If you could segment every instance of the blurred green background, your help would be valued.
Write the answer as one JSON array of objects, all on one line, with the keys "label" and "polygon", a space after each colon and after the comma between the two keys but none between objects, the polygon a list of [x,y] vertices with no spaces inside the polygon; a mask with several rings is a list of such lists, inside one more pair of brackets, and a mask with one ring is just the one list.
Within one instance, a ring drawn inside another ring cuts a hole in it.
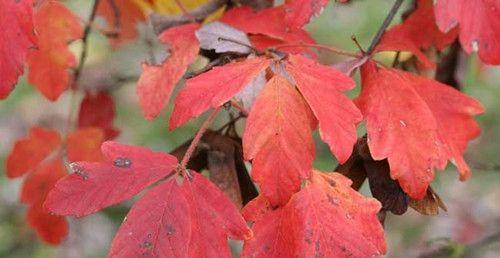
[{"label": "blurred green background", "polygon": [[[387,257],[500,257],[500,186],[500,173],[498,169],[500,162],[500,144],[496,142],[500,135],[500,67],[491,67],[480,64],[475,55],[462,58],[459,77],[463,85],[463,90],[483,103],[487,112],[478,118],[483,132],[479,138],[470,143],[465,157],[473,169],[473,177],[465,183],[459,181],[455,168],[451,166],[445,172],[438,172],[433,186],[448,207],[448,211],[432,217],[419,215],[411,209],[403,216],[389,215],[385,225],[389,252]],[[125,143],[147,146],[159,150],[169,151],[193,136],[203,119],[198,119],[173,132],[167,131],[167,123],[171,106],[154,121],[146,121],[141,114],[135,92],[135,83],[141,71],[140,64],[153,56],[160,61],[166,54],[164,49],[156,40],[148,25],[140,25],[141,35],[136,41],[117,49],[110,48],[105,37],[94,32],[90,36],[90,53],[82,79],[82,87],[112,87],[118,114],[115,125],[122,131],[117,141]],[[19,203],[19,188],[22,180],[7,180],[5,176],[0,176],[0,257],[105,257],[111,240],[132,202],[128,202],[82,219],[70,219],[70,236],[61,246],[51,247],[40,242],[24,220],[26,207]],[[308,25],[308,30],[319,43],[353,51],[358,50],[350,38],[354,34],[366,49],[394,1],[376,0],[356,0],[347,5],[330,3],[323,13]],[[29,128],[35,125],[43,125],[56,128],[61,126],[71,105],[77,106],[79,102],[71,103],[68,92],[55,103],[48,102],[22,78],[16,89],[8,99],[0,102],[0,155],[3,175],[3,161],[17,139],[25,136]],[[316,167],[326,171],[334,170],[336,163],[324,143],[317,141],[317,154]],[[88,17],[92,1],[65,1],[84,20]],[[335,64],[345,59],[327,52],[320,52],[321,61],[326,64]],[[382,54],[377,57],[383,62],[392,62],[393,54]],[[214,129],[227,120],[227,116],[220,114]],[[76,42],[71,46],[77,53],[81,46]],[[349,94],[356,97],[360,84]],[[362,190],[363,194],[370,195],[365,184]],[[400,10],[400,14],[408,7],[410,0]],[[124,81],[117,83],[115,78],[128,78]],[[393,23],[400,22],[399,13]]]}]

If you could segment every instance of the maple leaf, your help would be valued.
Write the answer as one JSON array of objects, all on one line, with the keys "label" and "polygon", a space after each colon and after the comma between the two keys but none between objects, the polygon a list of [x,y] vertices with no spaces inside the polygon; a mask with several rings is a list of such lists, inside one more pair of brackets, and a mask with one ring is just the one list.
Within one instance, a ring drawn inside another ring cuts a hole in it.
[{"label": "maple leaf", "polygon": [[480,129],[472,117],[484,111],[480,103],[448,86],[436,81],[394,69],[378,68],[374,62],[369,61],[362,66],[362,91],[356,102],[367,122],[368,144],[372,157],[376,160],[388,159],[391,171],[391,178],[398,181],[402,188],[412,198],[419,199],[424,197],[428,186],[434,175],[434,168],[444,169],[448,159],[452,160],[459,169],[461,181],[467,179],[470,175],[470,170],[462,156],[468,142],[479,135]]},{"label": "maple leaf", "polygon": [[291,53],[304,53],[315,58],[317,57],[315,53],[303,47],[298,47],[303,43],[314,44],[315,42],[306,31],[301,28],[289,26],[283,17],[286,15],[286,6],[282,5],[277,7],[267,8],[257,12],[248,7],[243,7],[233,8],[226,12],[220,20],[240,30],[250,34],[249,39],[255,47],[260,50],[271,47],[285,45],[290,46],[282,49]]},{"label": "maple leaf", "polygon": [[36,38],[33,32],[32,0],[23,0],[19,1],[13,0],[6,0],[0,2],[0,34],[0,99],[6,98],[14,88],[19,76],[23,74],[26,57],[29,49],[36,46]]},{"label": "maple leaf", "polygon": [[464,50],[468,53],[475,51],[479,53],[479,56],[482,61],[489,64],[500,64],[500,25],[500,2],[495,0],[462,1],[458,0],[437,0],[434,8],[437,24],[440,30],[446,33],[458,25],[459,30],[459,40]]},{"label": "maple leaf", "polygon": [[67,152],[67,157],[70,161],[81,160],[100,160],[102,155],[99,150],[99,147],[103,141],[104,135],[100,129],[94,128],[89,128],[83,129],[70,133],[64,143],[58,132],[41,128],[35,127],[30,130],[28,138],[17,141],[12,151],[7,158],[7,175],[10,177],[17,177],[28,174],[22,185],[21,196],[21,201],[29,206],[27,219],[29,224],[35,229],[42,240],[50,244],[58,244],[66,237],[68,230],[68,226],[66,220],[62,217],[47,212],[42,206],[49,192],[57,181],[66,175],[62,159],[62,150],[65,148]]},{"label": "maple leaf", "polygon": [[[144,21],[146,18],[138,1],[124,0],[115,0],[111,1],[100,1],[97,11],[97,14],[104,17],[108,24],[107,32],[115,32],[116,36],[108,38],[112,46],[117,46],[132,39],[136,38],[137,34],[137,28],[136,30],[137,23]],[[118,13],[114,12],[118,11]]]},{"label": "maple leaf", "polygon": [[68,175],[57,183],[45,201],[45,207],[55,214],[64,215],[74,215],[79,217],[87,215],[108,206],[115,204],[132,197],[151,184],[172,173],[177,161],[173,156],[166,154],[152,151],[146,148],[119,144],[112,142],[105,142],[102,146],[102,151],[106,159],[101,163],[81,162],[73,163],[71,167],[74,173]]},{"label": "maple leaf", "polygon": [[66,173],[61,160],[59,159],[53,159],[55,160],[48,161],[34,169],[23,182],[21,193],[21,201],[30,206],[27,215],[27,221],[36,231],[40,238],[47,243],[52,244],[59,244],[66,236],[68,232],[68,225],[64,217],[50,214],[42,208],[43,201],[45,200],[46,196],[57,180],[63,177]]},{"label": "maple leaf", "polygon": [[354,88],[355,82],[349,77],[331,67],[321,65],[310,59],[296,55],[290,55],[285,63],[285,68],[292,77],[297,87],[304,97],[319,122],[320,134],[321,138],[329,144],[331,152],[335,154],[340,163],[344,163],[348,159],[352,152],[353,146],[357,139],[356,128],[356,124],[362,120],[362,116],[360,112],[351,100],[341,93]]},{"label": "maple leaf", "polygon": [[187,122],[190,118],[198,116],[211,107],[215,108],[221,106],[239,92],[246,86],[256,77],[270,65],[271,61],[263,57],[249,58],[240,62],[235,62],[214,68],[207,72],[187,80],[185,86],[181,89],[176,98],[169,126],[171,130],[176,128]]},{"label": "maple leaf", "polygon": [[162,42],[170,46],[170,55],[166,61],[160,66],[143,64],[143,71],[137,85],[137,93],[139,97],[141,107],[147,119],[152,119],[157,116],[167,103],[174,88],[176,83],[182,78],[188,67],[194,60],[198,54],[199,46],[198,42],[195,36],[195,31],[200,27],[195,23],[174,27],[163,32],[159,37]]},{"label": "maple leaf", "polygon": [[350,187],[351,181],[338,173],[327,174],[313,171],[310,182],[299,192],[295,194],[285,206],[272,210],[261,196],[247,205],[243,212],[246,219],[254,223],[252,229],[255,236],[245,242],[242,257],[253,257],[257,258],[274,257],[378,257],[385,253],[386,249],[382,227],[377,218],[377,213],[381,206],[376,200],[364,197]]},{"label": "maple leaf", "polygon": [[101,128],[91,127],[86,127],[88,128],[83,128],[69,134],[66,140],[67,144],[66,150],[68,159],[73,162],[76,161],[99,161],[103,159],[103,156],[99,149],[101,145],[104,141],[104,133]]},{"label": "maple leaf", "polygon": [[377,46],[376,51],[409,51],[413,53],[423,65],[426,68],[434,68],[435,64],[427,58],[425,54],[420,50],[422,49],[426,50],[434,46],[437,50],[442,50],[454,41],[458,34],[458,30],[456,29],[451,30],[446,33],[441,32],[437,26],[434,14],[434,9],[431,0],[419,0],[417,3],[417,7],[402,24],[396,25],[384,33],[380,42]]},{"label": "maple leaf", "polygon": [[216,186],[199,174],[192,172],[192,177],[185,177],[181,182],[175,179],[170,180],[159,185],[152,189],[135,204],[130,211],[112,243],[111,249],[108,257],[133,257],[140,256],[163,257],[232,257],[227,244],[227,238],[240,239],[249,239],[252,235],[245,222],[239,213],[235,205]]},{"label": "maple leaf", "polygon": [[13,149],[7,158],[6,165],[6,173],[9,178],[13,178],[21,176],[37,167],[39,163],[45,159],[50,154],[56,150],[61,145],[61,139],[58,133],[50,130],[35,127],[30,130],[27,138],[17,141]]},{"label": "maple leaf", "polygon": [[328,0],[286,0],[285,3],[286,16],[287,24],[291,27],[301,28],[309,22],[311,17],[319,14],[328,3]]},{"label": "maple leaf", "polygon": [[68,223],[64,217],[50,214],[46,212],[41,203],[37,204],[29,207],[27,213],[27,219],[28,223],[36,230],[38,235],[41,239],[47,243],[54,245],[60,244],[65,238],[68,235],[69,229]]},{"label": "maple leaf", "polygon": [[267,83],[256,100],[247,120],[243,138],[243,146],[245,159],[252,160],[252,177],[260,186],[265,196],[269,198],[273,205],[285,204],[292,194],[300,190],[301,179],[307,178],[312,167],[312,162],[314,158],[314,144],[311,134],[316,122],[309,108],[297,90],[281,75],[275,75]]},{"label": "maple leaf", "polygon": [[115,105],[114,101],[112,97],[109,93],[105,92],[101,92],[94,94],[87,92],[84,98],[80,104],[80,107],[78,117],[78,128],[93,127],[99,127],[104,131],[105,137],[107,140],[115,138],[119,134],[119,130],[116,129],[113,125],[113,121],[115,117]]},{"label": "maple leaf", "polygon": [[34,19],[34,24],[38,37],[38,47],[31,50],[28,54],[28,63],[29,69],[28,78],[28,82],[32,84],[47,98],[52,101],[57,100],[64,90],[68,87],[71,77],[68,73],[68,69],[76,65],[76,61],[75,57],[68,48],[67,43],[80,38],[83,32],[79,19],[68,9],[62,3],[55,1],[46,1],[35,14]]}]

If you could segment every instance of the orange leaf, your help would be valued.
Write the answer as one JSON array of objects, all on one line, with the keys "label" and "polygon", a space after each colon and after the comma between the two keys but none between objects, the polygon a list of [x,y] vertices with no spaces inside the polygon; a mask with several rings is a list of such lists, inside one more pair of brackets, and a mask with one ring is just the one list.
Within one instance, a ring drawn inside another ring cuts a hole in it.
[{"label": "orange leaf", "polygon": [[55,101],[69,85],[72,76],[68,73],[68,69],[74,67],[76,64],[75,56],[69,51],[67,43],[80,38],[83,32],[83,30],[78,18],[60,2],[50,0],[43,3],[39,10],[35,14],[34,22],[36,31],[38,35],[38,48],[31,50],[28,55],[28,64],[29,68],[28,81],[32,84],[46,97],[51,101]]},{"label": "orange leaf", "polygon": [[146,118],[151,119],[156,117],[166,105],[177,82],[182,78],[188,67],[196,59],[199,49],[199,45],[194,33],[200,27],[195,23],[174,27],[163,32],[159,37],[162,42],[169,45],[170,49],[170,55],[164,63],[160,66],[143,64],[143,71],[137,85],[137,93],[139,97],[141,107]]},{"label": "orange leaf", "polygon": [[251,82],[256,76],[267,68],[271,62],[268,58],[257,57],[255,58],[249,58],[244,61],[231,63],[223,66],[216,67],[209,71],[187,80],[186,84],[180,91],[175,100],[175,106],[170,121],[170,129],[175,129],[183,124],[193,117],[197,117],[211,107],[215,108],[222,105],[229,100]]},{"label": "orange leaf", "polygon": [[103,159],[103,156],[100,150],[101,145],[104,141],[104,132],[99,128],[91,127],[78,130],[69,134],[67,140],[67,155],[70,162],[81,161],[99,161]]},{"label": "orange leaf", "polygon": [[[117,37],[110,37],[110,42],[112,46],[116,46],[130,40],[134,39],[137,35],[137,23],[144,21],[146,18],[140,6],[133,0],[115,0],[113,1],[100,1],[98,7],[97,14],[102,16],[106,19],[108,27],[107,30],[110,32],[116,32]],[[114,7],[110,4],[115,3]],[[118,10],[118,13],[114,12]]]},{"label": "orange leaf", "polygon": [[319,122],[320,134],[321,138],[330,145],[330,150],[334,153],[340,163],[344,163],[350,157],[354,145],[357,139],[356,124],[362,120],[362,116],[360,112],[351,100],[341,93],[341,92],[354,88],[355,84],[354,80],[333,68],[319,64],[312,60],[298,55],[290,55],[285,64],[286,69],[293,78],[298,88],[311,108]]},{"label": "orange leaf", "polygon": [[242,257],[268,258],[307,257],[380,257],[386,250],[383,231],[382,227],[377,218],[377,213],[381,206],[376,200],[364,197],[350,187],[351,181],[338,173],[327,174],[314,171],[311,176],[311,182],[299,192],[295,194],[286,205],[275,210],[269,210],[267,204],[258,198],[256,203],[250,202],[244,209],[245,216],[255,218],[253,226],[254,238],[245,241]]},{"label": "orange leaf", "polygon": [[41,128],[35,127],[31,129],[27,138],[17,141],[13,149],[7,158],[6,164],[7,176],[12,178],[21,176],[37,167],[41,161],[45,159],[59,147],[61,143],[61,138],[57,132]]},{"label": "orange leaf", "polygon": [[243,146],[245,159],[252,160],[252,178],[259,184],[265,196],[269,198],[273,205],[286,203],[292,194],[300,190],[301,179],[307,178],[312,167],[312,162],[314,158],[314,144],[311,134],[315,125],[315,121],[309,108],[300,94],[282,75],[275,75],[265,86],[256,100],[247,120],[243,140]]},{"label": "orange leaf", "polygon": [[29,208],[27,214],[27,220],[30,225],[35,229],[39,237],[44,241],[49,244],[55,245],[59,244],[64,240],[67,235],[69,230],[69,226],[65,218],[61,216],[52,215],[45,211],[41,204],[37,204]]},{"label": "orange leaf", "polygon": [[32,0],[4,0],[0,2],[0,91],[0,99],[6,98],[13,89],[19,76],[23,74],[24,69],[24,65],[29,48],[35,47],[36,42],[36,38],[33,32]]},{"label": "orange leaf", "polygon": [[483,112],[483,108],[478,102],[448,86],[432,80],[395,69],[377,68],[374,62],[368,61],[362,68],[362,90],[357,102],[358,106],[367,120],[368,143],[372,157],[376,160],[388,159],[391,172],[391,178],[398,180],[402,188],[412,198],[419,199],[425,196],[427,188],[434,176],[434,168],[444,169],[448,159],[452,160],[458,166],[462,180],[466,179],[470,173],[469,169],[462,156],[467,143],[481,132],[472,117]]}]

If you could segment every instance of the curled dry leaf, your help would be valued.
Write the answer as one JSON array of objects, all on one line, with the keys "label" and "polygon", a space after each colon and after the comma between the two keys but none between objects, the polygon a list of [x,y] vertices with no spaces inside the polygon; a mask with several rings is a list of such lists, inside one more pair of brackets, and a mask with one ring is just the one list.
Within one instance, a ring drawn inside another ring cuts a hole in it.
[{"label": "curled dry leaf", "polygon": [[216,21],[208,24],[197,30],[195,34],[198,39],[201,48],[210,50],[213,49],[217,53],[233,52],[234,53],[247,54],[251,52],[251,48],[247,47],[251,45],[250,41],[245,33],[235,28],[221,22]]}]

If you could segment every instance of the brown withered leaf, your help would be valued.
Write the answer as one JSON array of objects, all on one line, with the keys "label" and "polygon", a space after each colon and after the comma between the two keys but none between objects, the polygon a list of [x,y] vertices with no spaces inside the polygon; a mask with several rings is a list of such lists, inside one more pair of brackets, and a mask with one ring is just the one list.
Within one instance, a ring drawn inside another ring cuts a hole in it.
[{"label": "brown withered leaf", "polygon": [[436,192],[430,187],[429,187],[427,191],[426,196],[422,199],[420,200],[410,199],[409,204],[411,208],[424,215],[437,215],[439,214],[439,210],[440,208],[445,211],[447,211],[447,209],[444,203]]},{"label": "brown withered leaf", "polygon": [[354,190],[359,190],[362,185],[367,177],[365,168],[364,163],[363,157],[360,155],[359,150],[361,147],[363,138],[360,138],[356,144],[353,153],[349,159],[344,164],[338,165],[335,171],[338,172],[347,177],[353,182],[351,186]]},{"label": "brown withered leaf", "polygon": [[[209,130],[202,137],[187,166],[189,168],[196,171],[201,171],[205,169],[209,169],[209,174],[210,180],[214,183],[231,198],[236,205],[240,207],[256,197],[259,194],[248,173],[244,163],[241,143],[241,139],[236,135],[228,136]],[[170,153],[181,160],[192,139],[190,139]]]}]

